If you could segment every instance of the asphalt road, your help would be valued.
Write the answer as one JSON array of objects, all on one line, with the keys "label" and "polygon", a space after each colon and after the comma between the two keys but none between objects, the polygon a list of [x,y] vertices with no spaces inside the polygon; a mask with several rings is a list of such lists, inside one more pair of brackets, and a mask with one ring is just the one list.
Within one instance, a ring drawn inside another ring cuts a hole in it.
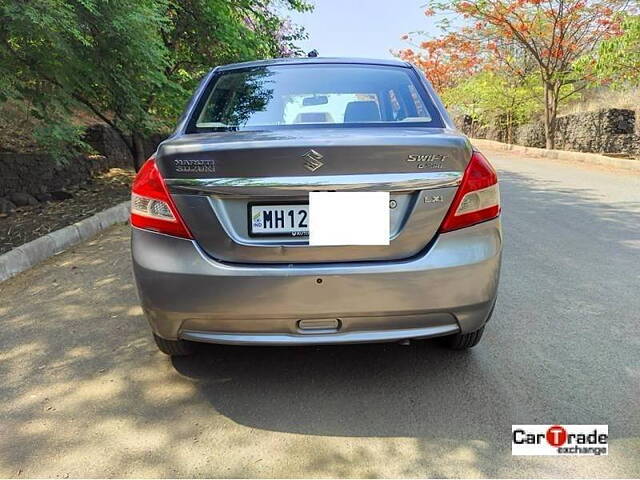
[{"label": "asphalt road", "polygon": [[[420,477],[640,477],[640,177],[620,171],[488,152],[500,172],[504,209],[505,251],[500,293],[496,311],[480,346],[467,353],[449,352],[432,343],[404,347],[396,344],[306,348],[203,347],[194,358],[170,360],[157,351],[137,303],[130,273],[127,226],[114,227],[95,239],[0,285],[0,477],[186,476],[265,477],[367,476]],[[608,457],[511,457],[511,424],[520,424],[608,424],[611,439]]]}]

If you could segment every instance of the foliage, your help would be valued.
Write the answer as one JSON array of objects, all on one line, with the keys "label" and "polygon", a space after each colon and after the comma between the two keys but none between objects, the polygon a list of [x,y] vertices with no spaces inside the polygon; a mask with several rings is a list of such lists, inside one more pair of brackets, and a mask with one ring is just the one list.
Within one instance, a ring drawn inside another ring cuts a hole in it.
[{"label": "foliage", "polygon": [[[265,58],[296,55],[301,53],[294,42],[304,37],[303,32],[288,20],[280,18],[273,10],[273,0],[242,0],[231,3],[227,0],[169,0],[166,14],[170,22],[170,28],[163,30],[163,39],[169,54],[168,76],[173,76],[176,81],[190,90],[203,74],[213,66],[227,63]],[[285,5],[294,10],[305,11],[310,8],[303,0],[286,0]]]},{"label": "foliage", "polygon": [[[166,27],[166,22],[156,0],[144,0],[130,2],[123,0],[103,1],[97,0],[73,1],[61,0],[19,1],[3,0],[0,7],[2,19],[0,30],[0,55],[4,72],[11,80],[11,87],[17,96],[31,104],[33,116],[58,125],[69,119],[70,112],[81,104],[122,131],[133,124],[144,131],[151,127],[145,111],[146,94],[149,90],[170,87],[160,69],[167,64],[167,54],[163,47],[159,28],[149,28],[150,25]],[[50,130],[52,135],[68,133],[70,126]]]},{"label": "foliage", "polygon": [[487,68],[499,68],[507,73],[525,79],[535,71],[541,87],[547,142],[547,148],[553,148],[555,121],[558,106],[561,101],[577,93],[587,85],[585,73],[573,68],[574,63],[581,57],[595,50],[602,40],[618,36],[621,32],[617,14],[627,7],[627,0],[454,0],[447,2],[432,0],[428,5],[426,14],[460,15],[465,21],[462,26],[453,26],[446,16],[441,25],[448,37],[457,37],[457,42],[472,46],[471,55],[475,56],[475,62],[486,63]]},{"label": "foliage", "polygon": [[521,80],[517,77],[506,75],[502,72],[498,72],[487,70],[471,77],[443,93],[443,99],[446,104],[454,106],[456,113],[467,115],[474,120],[483,124],[492,123],[500,125],[507,133],[507,140],[511,141],[514,126],[528,121],[534,113],[538,111],[540,107],[538,99],[541,88],[533,75]]},{"label": "foliage", "polygon": [[302,0],[239,0],[232,3],[226,0],[50,0],[0,0],[0,99],[19,98],[31,105],[33,114],[59,126],[48,130],[48,146],[56,145],[55,138],[62,142],[71,132],[69,125],[73,110],[84,108],[116,129],[139,162],[141,154],[141,136],[174,121],[195,85],[205,72],[217,64],[296,53],[294,42],[304,34],[276,13],[276,6],[301,11],[311,8]]},{"label": "foliage", "polygon": [[[438,38],[425,40],[420,43],[417,50],[410,48],[400,50],[397,54],[400,58],[414,64],[425,73],[436,90],[441,92],[453,87],[481,70],[485,61],[475,45],[453,32]],[[408,40],[410,35],[404,35],[404,39]]]},{"label": "foliage", "polygon": [[610,85],[616,88],[623,88],[630,85],[635,86],[640,85],[640,15],[626,15],[621,23],[622,35],[608,39],[602,42],[593,56],[585,56],[576,63],[579,68],[593,73],[593,78],[596,83]]}]

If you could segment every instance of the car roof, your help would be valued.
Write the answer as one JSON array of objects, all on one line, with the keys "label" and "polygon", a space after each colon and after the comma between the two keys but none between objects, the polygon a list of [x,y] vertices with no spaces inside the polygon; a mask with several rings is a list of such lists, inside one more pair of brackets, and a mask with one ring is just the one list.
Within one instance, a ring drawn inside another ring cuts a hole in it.
[{"label": "car roof", "polygon": [[222,71],[263,66],[282,65],[309,64],[345,64],[368,65],[394,66],[399,67],[410,67],[409,63],[404,61],[389,59],[346,58],[338,57],[294,57],[290,58],[279,58],[264,60],[253,61],[237,63],[219,66],[215,70]]}]

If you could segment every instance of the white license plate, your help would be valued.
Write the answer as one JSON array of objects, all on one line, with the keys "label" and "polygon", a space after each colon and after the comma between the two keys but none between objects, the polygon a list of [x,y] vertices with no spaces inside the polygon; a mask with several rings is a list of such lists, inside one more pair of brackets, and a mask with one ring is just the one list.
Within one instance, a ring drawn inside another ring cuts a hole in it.
[{"label": "white license plate", "polygon": [[309,208],[308,204],[293,204],[275,205],[250,205],[249,214],[249,232],[251,236],[281,235],[295,237],[305,237],[309,236],[308,217]]}]

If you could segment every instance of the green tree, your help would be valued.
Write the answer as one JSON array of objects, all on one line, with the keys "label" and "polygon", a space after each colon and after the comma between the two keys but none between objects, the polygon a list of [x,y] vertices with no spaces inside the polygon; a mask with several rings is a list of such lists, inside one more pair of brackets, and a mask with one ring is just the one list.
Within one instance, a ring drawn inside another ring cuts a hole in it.
[{"label": "green tree", "polygon": [[[510,45],[523,51],[532,59],[542,88],[546,148],[554,149],[556,119],[559,104],[565,99],[578,93],[588,85],[585,76],[574,68],[575,61],[594,51],[603,40],[619,34],[618,14],[627,10],[629,0],[428,0],[426,14],[446,14],[442,26],[449,35],[453,34],[474,45],[476,49],[485,52],[492,50],[498,56],[504,49],[495,46]],[[461,25],[448,21],[451,15],[457,15],[468,20]]]},{"label": "green tree", "polygon": [[501,126],[506,133],[506,143],[513,143],[513,137],[514,127],[529,120],[533,114],[541,110],[542,106],[539,101],[542,88],[534,75],[530,75],[523,79],[495,71],[483,71],[443,93],[443,99],[447,105],[451,105],[460,112],[483,124],[496,124]]},{"label": "green tree", "polygon": [[70,117],[78,108],[84,108],[114,128],[128,147],[137,165],[144,159],[140,140],[150,132],[173,123],[199,78],[212,67],[219,64],[295,53],[295,41],[304,35],[276,13],[276,6],[301,11],[311,8],[302,0],[283,0],[276,5],[273,0],[241,0],[234,2],[223,0],[19,0],[0,0],[0,98],[18,98],[31,105],[33,114],[42,119],[49,136],[65,142],[75,136]]},{"label": "green tree", "polygon": [[614,87],[620,87],[632,85],[636,86],[640,84],[640,39],[640,15],[629,15],[624,18],[621,25],[623,35],[607,39],[601,43],[594,56],[582,58],[577,65],[588,71],[593,72],[594,80],[598,83],[610,84]]},{"label": "green tree", "polygon": [[167,81],[162,69],[168,65],[169,57],[162,41],[161,31],[170,27],[163,13],[167,5],[154,0],[141,0],[134,2],[123,0],[104,1],[96,0],[77,1],[58,0],[18,1],[4,0],[0,5],[1,20],[0,29],[0,61],[5,95],[25,100],[31,106],[34,115],[42,120],[45,129],[54,137],[72,134],[70,113],[82,106],[115,128],[129,147],[134,152],[131,134],[134,128],[146,132],[153,128],[153,122],[145,107],[148,92],[176,88]]}]

